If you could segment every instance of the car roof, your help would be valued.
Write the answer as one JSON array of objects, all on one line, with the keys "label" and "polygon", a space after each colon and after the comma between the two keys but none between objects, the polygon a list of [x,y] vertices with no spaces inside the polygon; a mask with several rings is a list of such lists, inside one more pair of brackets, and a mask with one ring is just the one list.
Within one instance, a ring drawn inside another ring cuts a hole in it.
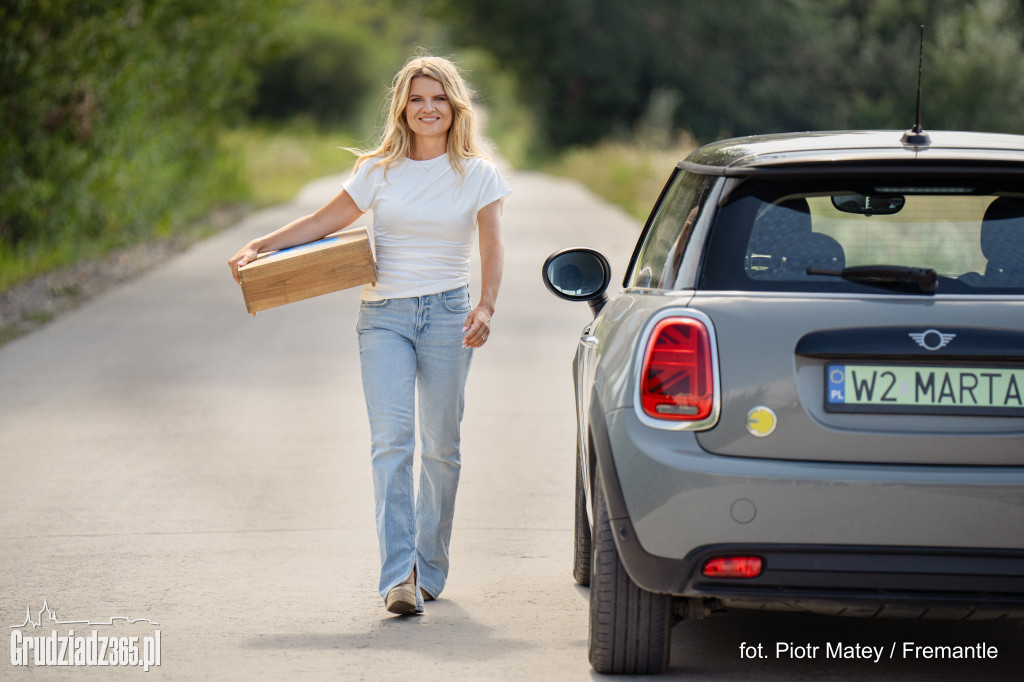
[{"label": "car roof", "polygon": [[678,167],[705,174],[744,175],[776,169],[795,170],[804,166],[846,167],[850,165],[904,165],[919,166],[934,163],[945,165],[994,165],[1024,168],[1024,136],[1018,135],[975,132],[927,131],[927,144],[904,143],[904,131],[880,130],[859,131],[826,131],[762,135],[727,139],[703,146],[679,163]]}]

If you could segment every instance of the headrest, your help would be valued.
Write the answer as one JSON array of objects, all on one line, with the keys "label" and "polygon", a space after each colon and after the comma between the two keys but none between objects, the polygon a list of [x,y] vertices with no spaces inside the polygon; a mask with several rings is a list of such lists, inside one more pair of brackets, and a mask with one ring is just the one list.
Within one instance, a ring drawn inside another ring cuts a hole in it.
[{"label": "headrest", "polygon": [[981,228],[980,241],[982,252],[989,261],[1001,263],[1015,261],[1018,268],[1023,264],[1024,258],[1024,200],[1011,197],[999,197],[990,204],[984,216]]},{"label": "headrest", "polygon": [[776,240],[783,237],[791,237],[812,232],[812,225],[810,212],[807,200],[800,197],[786,200],[777,204],[765,207],[755,220],[753,240],[758,242]]}]

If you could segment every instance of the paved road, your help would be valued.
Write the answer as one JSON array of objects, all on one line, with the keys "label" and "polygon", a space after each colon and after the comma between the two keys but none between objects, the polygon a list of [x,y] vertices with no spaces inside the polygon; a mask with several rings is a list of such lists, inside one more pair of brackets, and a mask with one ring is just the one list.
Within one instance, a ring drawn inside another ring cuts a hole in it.
[{"label": "paved road", "polygon": [[[578,680],[592,677],[586,660],[587,596],[570,578],[574,427],[569,362],[589,309],[551,298],[539,279],[540,263],[554,248],[585,243],[609,254],[619,278],[639,225],[569,182],[523,173],[510,177],[516,191],[506,207],[507,270],[491,342],[473,361],[464,436],[464,468],[453,541],[453,565],[448,590],[421,618],[395,618],[386,613],[376,592],[378,561],[373,525],[367,428],[359,380],[354,326],[359,294],[348,291],[249,316],[224,263],[239,245],[319,205],[337,189],[339,177],[313,183],[295,203],[261,212],[138,279],[0,350],[0,624],[42,622],[42,627],[1,628],[26,637],[67,634],[154,638],[159,630],[161,663],[147,675],[167,679]],[[945,672],[992,679],[1005,670],[1023,631],[1005,624],[927,626],[795,618],[725,616],[677,627],[671,672],[693,679],[929,679]],[[956,666],[774,659],[775,641],[885,644],[908,638],[933,643],[986,641],[999,645],[1003,660]],[[9,664],[4,658],[34,652],[7,643],[0,665],[2,679],[49,679],[55,671]],[[61,679],[103,679],[144,674],[136,668],[80,668]],[[739,643],[764,643],[768,660],[740,660]]]},{"label": "paved road", "polygon": [[[373,521],[367,423],[360,386],[354,325],[359,292],[342,292],[249,316],[224,262],[242,243],[318,206],[338,190],[339,177],[314,183],[292,204],[260,212],[139,279],[0,349],[0,575],[0,624],[21,624],[29,607],[35,622],[45,599],[60,621],[142,617],[160,624],[116,622],[106,630],[122,636],[161,634],[161,667],[148,673],[175,679],[405,679],[416,669],[418,679],[545,678],[556,670],[574,679],[587,676],[585,594],[572,587],[570,558],[574,431],[569,360],[589,309],[552,298],[538,276],[544,257],[556,248],[582,242],[601,247],[622,264],[639,229],[635,221],[598,202],[572,183],[516,173],[505,219],[508,252],[506,275],[491,341],[476,357],[470,380],[464,438],[464,469],[453,542],[453,565],[448,590],[421,618],[391,618],[376,592],[378,560]],[[5,643],[0,678],[38,676],[8,664]],[[74,673],[107,678],[117,671],[108,668]],[[47,623],[24,634],[51,634]]]}]

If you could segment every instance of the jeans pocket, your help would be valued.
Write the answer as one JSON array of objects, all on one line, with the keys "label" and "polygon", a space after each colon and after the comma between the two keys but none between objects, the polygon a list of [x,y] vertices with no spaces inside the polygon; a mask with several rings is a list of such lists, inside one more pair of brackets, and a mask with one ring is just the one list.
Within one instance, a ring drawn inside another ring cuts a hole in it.
[{"label": "jeans pocket", "polygon": [[468,287],[464,287],[450,291],[445,292],[443,296],[443,301],[446,309],[450,312],[460,314],[467,314],[472,308]]},{"label": "jeans pocket", "polygon": [[390,299],[380,299],[382,300],[372,301],[362,300],[360,303],[361,307],[372,309],[377,309],[384,308],[388,303]]}]

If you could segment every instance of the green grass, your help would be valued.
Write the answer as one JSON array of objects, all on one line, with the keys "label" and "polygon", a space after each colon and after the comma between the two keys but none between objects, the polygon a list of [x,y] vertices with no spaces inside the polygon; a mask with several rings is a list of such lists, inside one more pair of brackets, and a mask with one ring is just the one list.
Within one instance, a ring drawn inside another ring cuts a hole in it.
[{"label": "green grass", "polygon": [[[177,225],[164,221],[151,226],[148,230],[136,230],[109,234],[99,238],[92,238],[76,235],[70,228],[57,244],[41,243],[24,243],[13,246],[0,241],[0,294],[27,280],[85,261],[100,259],[114,251],[139,243],[169,239],[175,239],[184,245],[213,234],[217,230],[209,224],[210,213]],[[244,203],[243,199],[234,190],[231,197],[226,197],[224,205]]]},{"label": "green grass", "polygon": [[67,238],[52,246],[29,244],[14,246],[0,241],[0,293],[7,291],[15,285],[38,275],[70,265],[80,260],[98,257],[111,248],[101,241],[84,239],[78,240]]},{"label": "green grass", "polygon": [[602,198],[623,208],[631,215],[641,220],[646,219],[673,169],[697,145],[689,138],[682,138],[675,143],[661,148],[639,143],[612,141],[602,142],[592,147],[571,149],[541,166],[541,170],[558,176],[576,179]]},{"label": "green grass", "polygon": [[305,184],[317,178],[346,172],[354,163],[356,156],[342,148],[365,144],[342,132],[322,130],[310,124],[293,123],[283,127],[272,127],[253,125],[237,128],[224,134],[222,142],[229,153],[242,161],[244,185],[248,188],[248,197],[256,206],[265,206],[292,200]]},{"label": "green grass", "polygon": [[10,324],[2,324],[0,327],[0,346],[1,346],[19,336],[22,332],[16,325]]}]

